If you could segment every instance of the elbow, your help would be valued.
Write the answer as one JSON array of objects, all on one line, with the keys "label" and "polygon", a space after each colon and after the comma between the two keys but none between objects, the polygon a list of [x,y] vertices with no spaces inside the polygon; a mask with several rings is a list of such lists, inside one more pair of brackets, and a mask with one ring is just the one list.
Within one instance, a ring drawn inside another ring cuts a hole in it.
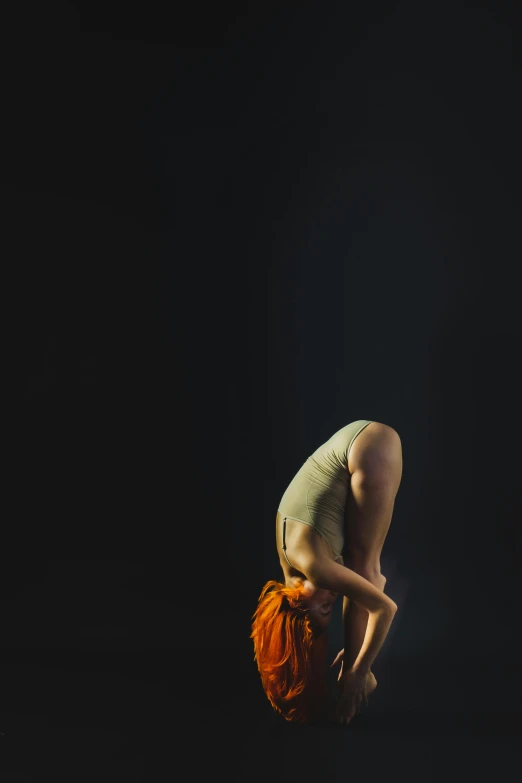
[{"label": "elbow", "polygon": [[378,604],[374,605],[372,609],[368,609],[369,613],[387,620],[391,623],[397,611],[397,604],[387,596],[382,597],[386,600],[381,600]]},{"label": "elbow", "polygon": [[388,597],[386,602],[382,606],[381,611],[392,618],[394,617],[397,611],[398,607],[396,603]]}]

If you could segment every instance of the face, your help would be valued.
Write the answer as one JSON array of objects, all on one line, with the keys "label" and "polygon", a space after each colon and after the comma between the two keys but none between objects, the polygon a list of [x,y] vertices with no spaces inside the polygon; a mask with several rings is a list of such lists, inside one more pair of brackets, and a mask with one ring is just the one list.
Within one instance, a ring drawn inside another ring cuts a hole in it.
[{"label": "face", "polygon": [[328,589],[315,587],[310,581],[304,579],[305,595],[305,604],[308,610],[312,624],[322,630],[325,630],[329,625],[333,612],[333,607],[338,595],[338,593]]}]

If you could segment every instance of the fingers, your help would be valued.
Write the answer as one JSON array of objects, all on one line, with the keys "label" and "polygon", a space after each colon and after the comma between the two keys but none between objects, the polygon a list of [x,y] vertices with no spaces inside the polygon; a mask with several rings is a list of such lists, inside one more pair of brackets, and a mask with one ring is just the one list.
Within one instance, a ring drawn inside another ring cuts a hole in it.
[{"label": "fingers", "polygon": [[332,668],[334,666],[343,658],[344,654],[344,647],[336,656],[331,665]]},{"label": "fingers", "polygon": [[344,712],[339,716],[338,721],[341,725],[348,725],[354,716],[355,716],[356,712],[354,707],[352,707],[348,712],[344,713]]},{"label": "fingers", "polygon": [[361,706],[364,700],[367,702],[367,696],[365,692],[361,692],[357,694],[351,694],[349,698],[341,698],[338,704],[338,708],[335,717],[335,721],[343,725],[348,725],[350,722],[360,711]]},{"label": "fingers", "polygon": [[351,720],[357,713],[357,707],[355,701],[352,700],[350,703],[345,703],[341,702],[337,715],[337,719],[340,724],[348,725]]}]

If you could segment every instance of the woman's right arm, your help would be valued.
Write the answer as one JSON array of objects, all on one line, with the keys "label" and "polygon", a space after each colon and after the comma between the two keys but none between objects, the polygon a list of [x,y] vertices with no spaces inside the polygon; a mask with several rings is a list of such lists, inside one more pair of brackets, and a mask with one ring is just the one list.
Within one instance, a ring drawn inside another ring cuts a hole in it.
[{"label": "woman's right arm", "polygon": [[367,674],[377,655],[387,635],[397,609],[396,603],[370,582],[352,570],[327,558],[315,557],[301,564],[301,568],[309,580],[316,586],[332,590],[343,595],[366,609],[369,614],[367,628],[361,649],[352,667],[352,671]]}]

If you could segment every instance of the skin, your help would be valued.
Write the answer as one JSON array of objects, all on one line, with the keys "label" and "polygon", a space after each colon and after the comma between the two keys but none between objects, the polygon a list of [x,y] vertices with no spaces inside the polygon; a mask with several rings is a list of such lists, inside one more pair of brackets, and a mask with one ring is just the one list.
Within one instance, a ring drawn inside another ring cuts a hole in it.
[{"label": "skin", "polygon": [[340,694],[335,718],[339,723],[348,724],[359,711],[362,703],[375,688],[377,683],[370,669],[386,637],[397,607],[384,593],[386,579],[380,570],[380,556],[391,522],[395,500],[402,476],[402,446],[397,432],[387,425],[372,421],[358,436],[352,445],[346,467],[350,477],[346,510],[344,566],[334,562],[334,556],[325,540],[310,526],[288,519],[286,533],[288,564],[282,552],[282,520],[278,512],[276,519],[277,546],[286,584],[295,586],[297,580],[304,582],[311,621],[326,631],[331,621],[333,604],[340,593],[343,601],[343,627],[344,647],[332,665],[342,661],[339,677]]},{"label": "skin", "polygon": [[[306,603],[312,624],[317,628],[323,631],[327,630],[330,624],[334,605],[339,595],[337,592],[328,589],[315,587],[310,580],[293,576],[289,576],[287,584],[295,587],[298,583],[302,583],[305,589]],[[365,689],[366,693],[366,697],[376,689],[377,683],[375,676],[371,670],[367,673]],[[344,648],[337,655],[331,665],[332,667],[338,663],[341,664],[338,680],[339,684],[342,685],[342,675],[344,663]],[[386,578],[382,577],[382,581],[386,582]]]},{"label": "skin", "polygon": [[298,581],[304,584],[306,598],[305,603],[308,610],[312,624],[320,630],[326,630],[329,626],[333,611],[333,607],[338,596],[337,592],[327,589],[315,587],[312,582],[305,577],[301,578],[292,575],[285,584],[296,587]]}]

